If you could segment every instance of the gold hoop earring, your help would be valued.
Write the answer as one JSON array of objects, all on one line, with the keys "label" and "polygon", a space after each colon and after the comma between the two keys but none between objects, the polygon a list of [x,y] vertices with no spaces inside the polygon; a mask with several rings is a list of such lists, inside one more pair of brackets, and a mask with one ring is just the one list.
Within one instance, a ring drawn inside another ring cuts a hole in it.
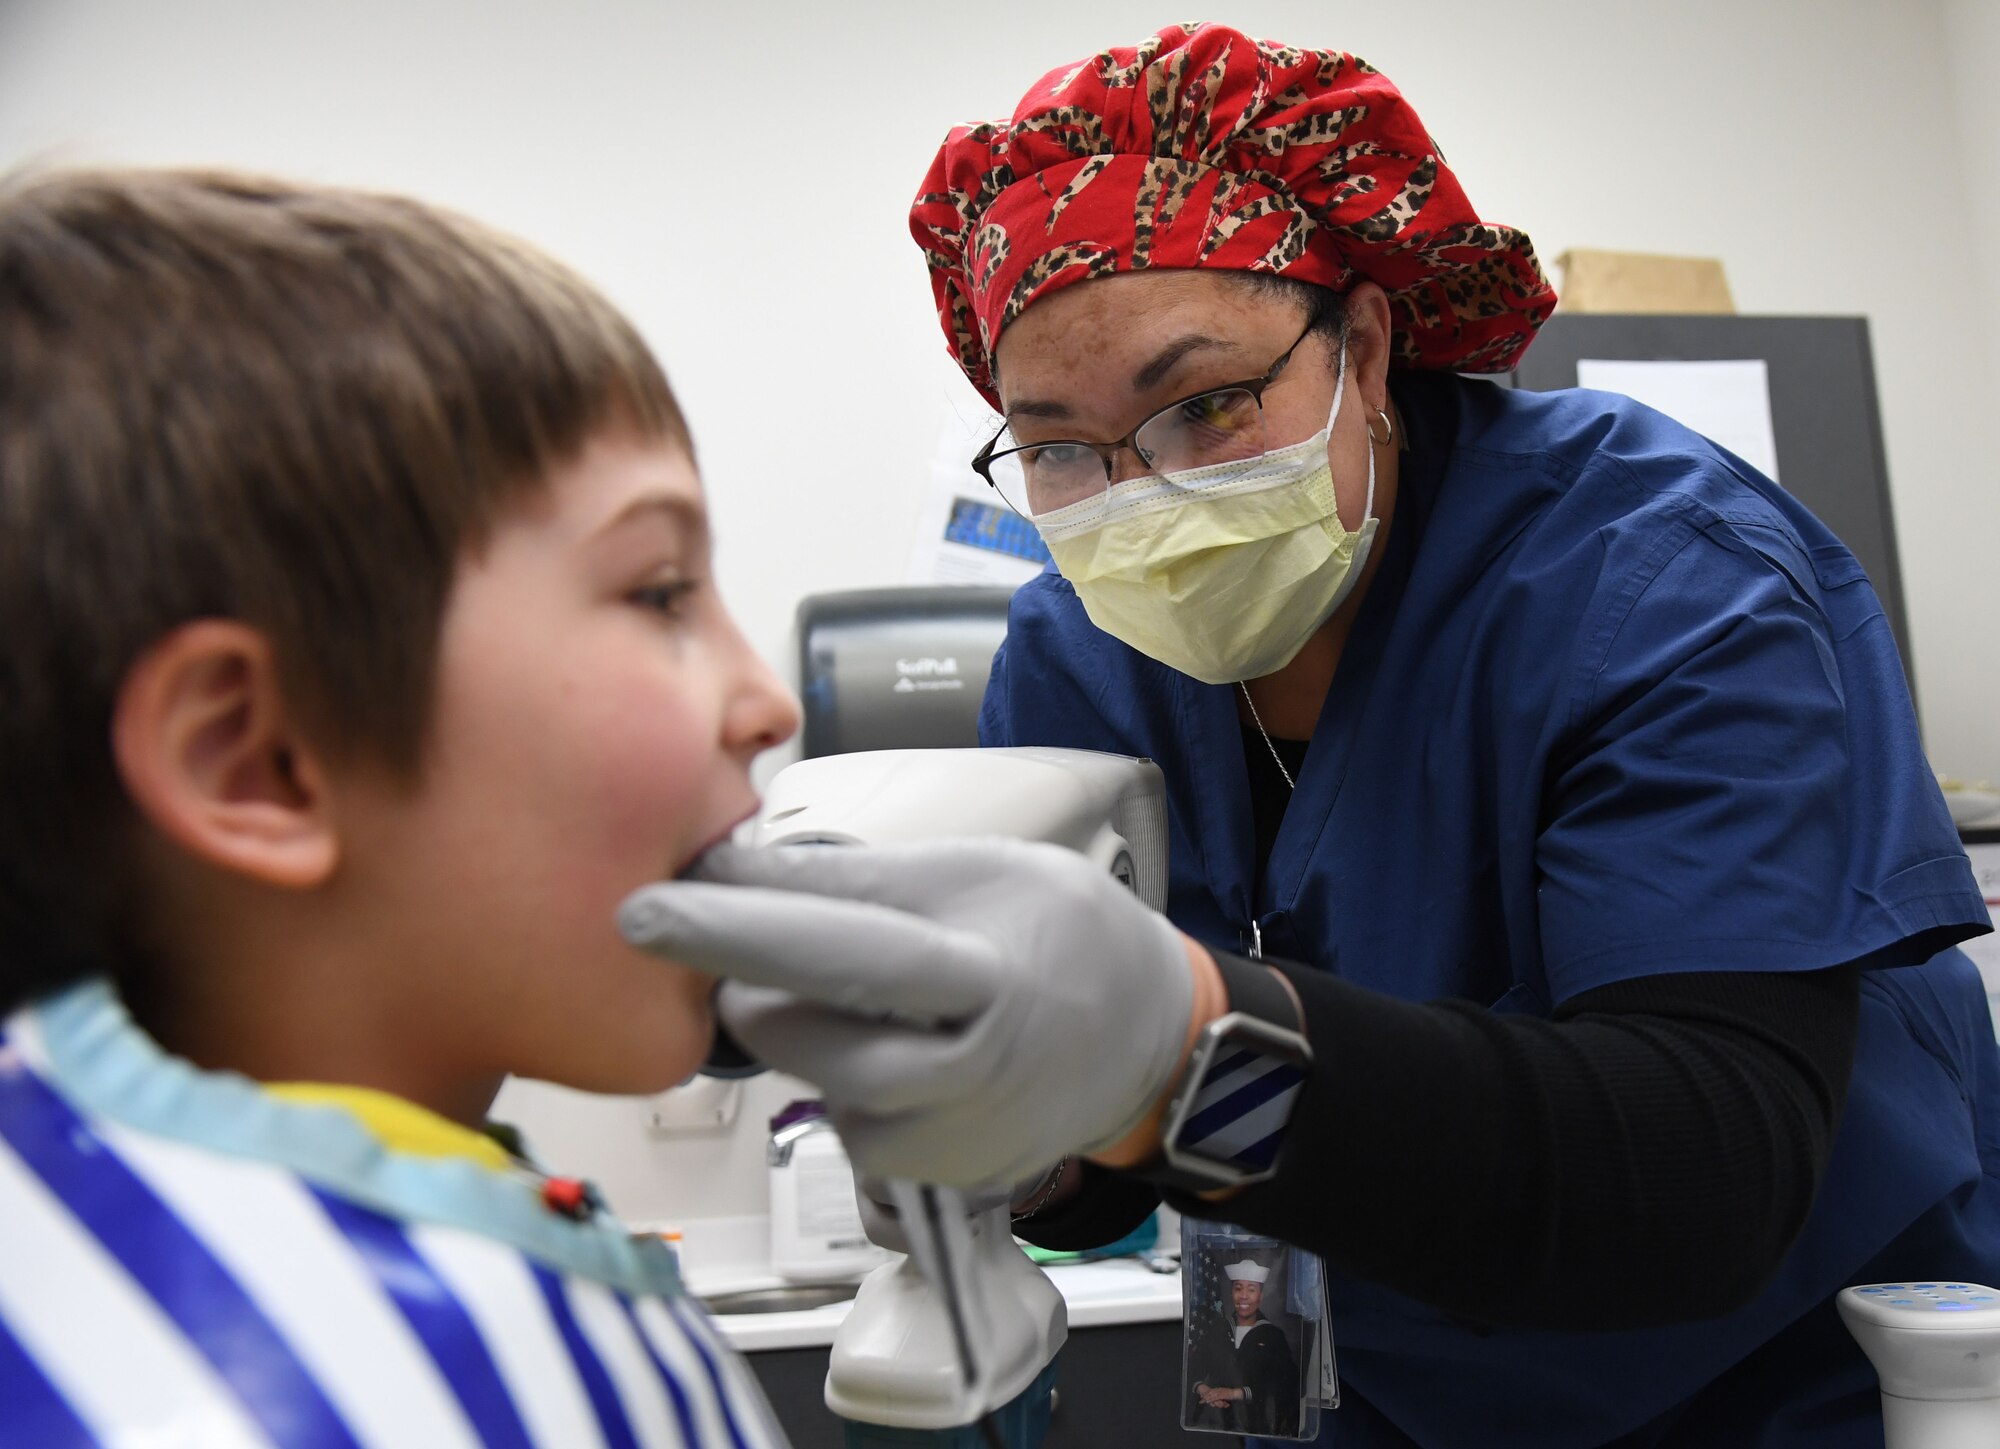
[{"label": "gold hoop earring", "polygon": [[1394,439],[1393,421],[1384,409],[1376,408],[1376,415],[1381,418],[1384,424],[1385,434],[1381,439],[1376,437],[1373,430],[1372,422],[1367,425],[1367,429],[1371,442],[1378,447],[1388,447]]}]

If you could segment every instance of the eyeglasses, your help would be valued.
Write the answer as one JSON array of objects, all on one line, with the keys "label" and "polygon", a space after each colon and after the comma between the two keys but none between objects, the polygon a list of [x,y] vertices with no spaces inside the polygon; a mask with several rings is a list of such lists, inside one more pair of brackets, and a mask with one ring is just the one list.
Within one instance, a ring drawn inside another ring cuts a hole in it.
[{"label": "eyeglasses", "polygon": [[1267,451],[1262,396],[1320,320],[1316,316],[1294,342],[1258,377],[1209,389],[1171,403],[1148,417],[1123,439],[1107,445],[1069,438],[1021,444],[1013,437],[1011,425],[1004,426],[974,457],[972,467],[1016,512],[1033,521],[1105,493],[1111,485],[1119,452],[1129,449],[1149,472],[1162,474],[1256,460]]}]

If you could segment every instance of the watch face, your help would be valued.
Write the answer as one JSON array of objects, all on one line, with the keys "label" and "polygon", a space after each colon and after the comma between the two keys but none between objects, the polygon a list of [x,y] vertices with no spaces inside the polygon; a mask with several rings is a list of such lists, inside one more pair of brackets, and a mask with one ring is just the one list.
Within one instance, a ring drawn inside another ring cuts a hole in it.
[{"label": "watch face", "polygon": [[1298,1034],[1234,1013],[1219,1020],[1203,1036],[1189,1069],[1188,1084],[1174,1103],[1164,1142],[1165,1157],[1176,1166],[1213,1177],[1220,1185],[1254,1182],[1271,1176],[1310,1063],[1310,1054]]}]

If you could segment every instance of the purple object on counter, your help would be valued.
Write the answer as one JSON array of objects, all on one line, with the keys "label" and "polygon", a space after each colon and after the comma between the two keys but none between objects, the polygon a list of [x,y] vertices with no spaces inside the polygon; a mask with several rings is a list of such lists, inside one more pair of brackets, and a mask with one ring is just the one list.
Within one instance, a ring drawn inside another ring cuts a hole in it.
[{"label": "purple object on counter", "polygon": [[826,1116],[825,1104],[820,1099],[803,1099],[790,1102],[769,1120],[769,1131],[775,1133],[795,1123]]}]

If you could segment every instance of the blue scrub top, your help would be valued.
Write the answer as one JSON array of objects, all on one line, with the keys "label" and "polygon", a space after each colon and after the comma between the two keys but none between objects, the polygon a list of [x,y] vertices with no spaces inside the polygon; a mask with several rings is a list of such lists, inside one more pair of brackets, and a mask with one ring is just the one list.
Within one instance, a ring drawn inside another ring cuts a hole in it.
[{"label": "blue scrub top", "polygon": [[1156,759],[1168,780],[1171,917],[1211,947],[1243,951],[1257,922],[1265,950],[1407,1000],[1459,997],[1545,1017],[1570,996],[1619,980],[1674,971],[1797,971],[1866,962],[1855,1074],[1824,1187],[1805,1231],[1767,1291],[1737,1314],[1680,1328],[1586,1335],[1498,1330],[1458,1322],[1405,1297],[1335,1272],[1330,1296],[1342,1378],[1367,1403],[1329,1416],[1327,1438],[1345,1445],[1593,1446],[1624,1442],[1880,1444],[1873,1374],[1836,1319],[1830,1297],[1845,1284],[1910,1276],[2000,1281],[2000,1059],[1978,974],[1952,944],[1985,928],[1987,912],[1921,747],[1906,682],[1880,602],[1852,554],[1795,500],[1725,450],[1657,413],[1610,393],[1516,391],[1446,375],[1402,374],[1391,380],[1408,436],[1393,519],[1266,867],[1260,874],[1234,689],[1182,676],[1094,628],[1066,580],[1050,570],[1017,591],[981,715],[983,744],[1085,747]]}]

